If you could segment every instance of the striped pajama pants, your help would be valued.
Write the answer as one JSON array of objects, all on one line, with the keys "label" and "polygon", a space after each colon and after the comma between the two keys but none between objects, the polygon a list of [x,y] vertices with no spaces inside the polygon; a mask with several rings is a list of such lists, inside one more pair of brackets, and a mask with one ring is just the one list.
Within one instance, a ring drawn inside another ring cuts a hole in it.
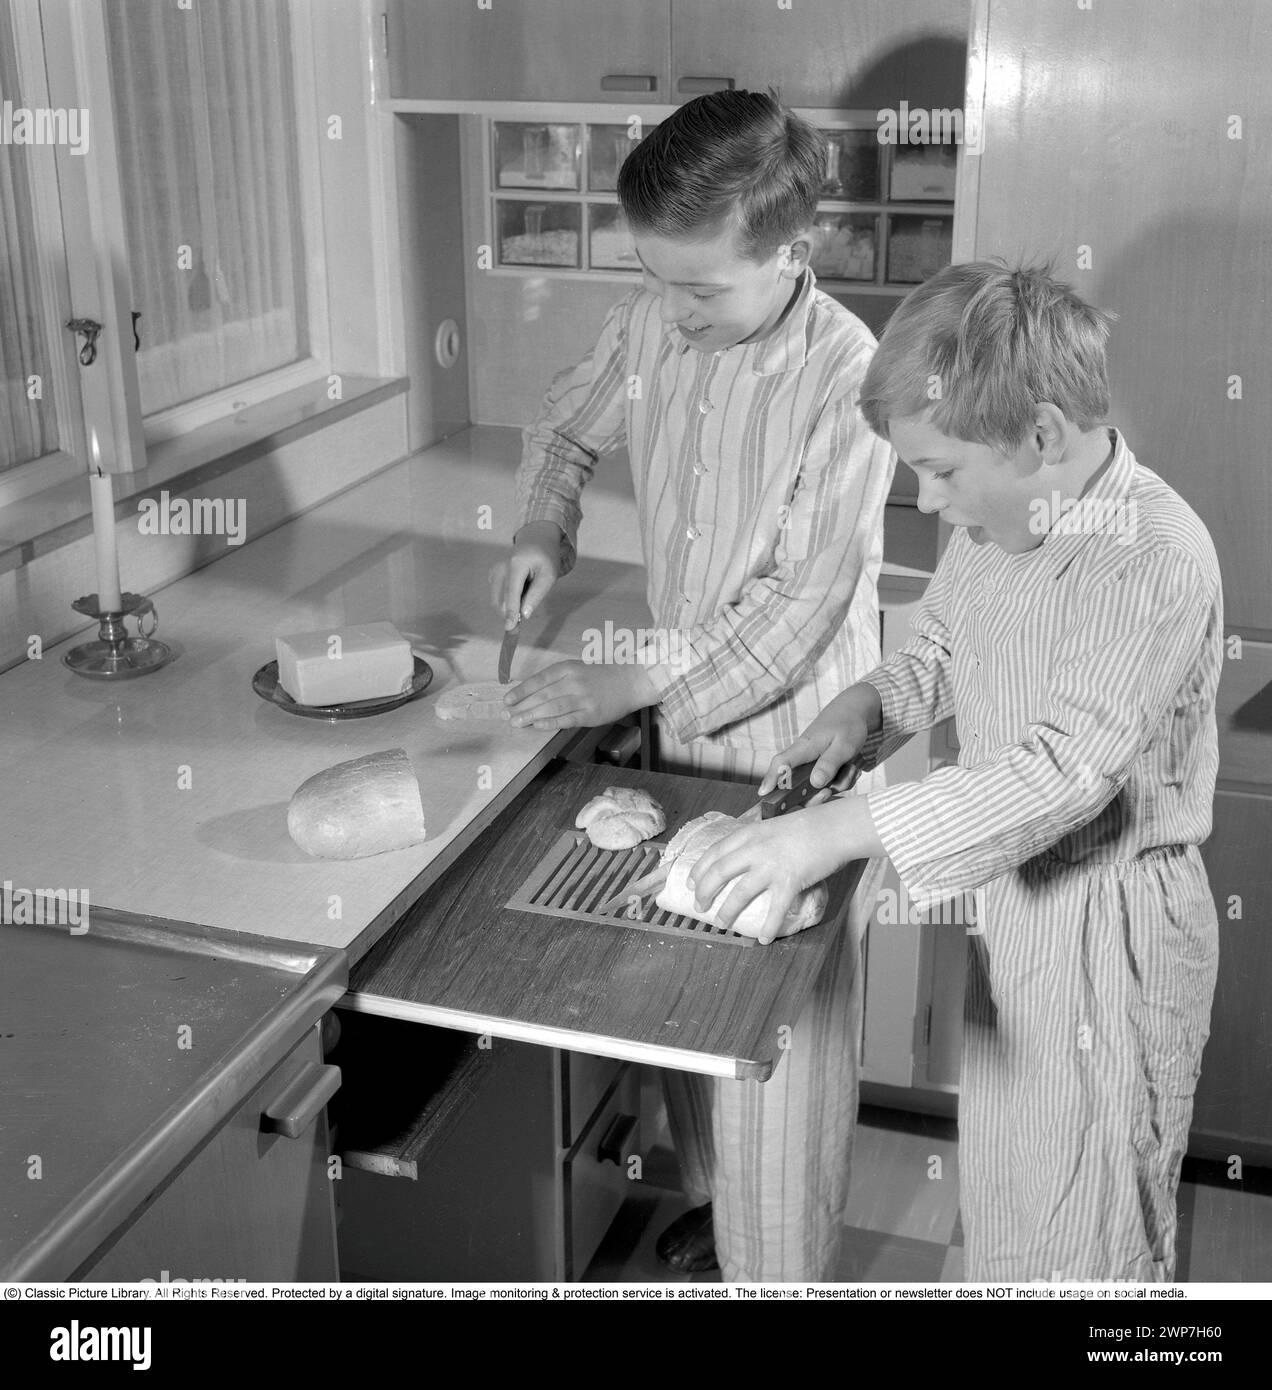
[{"label": "striped pajama pants", "polygon": [[1217,918],[1199,849],[1181,845],[1117,863],[1069,864],[1045,855],[980,891],[980,934],[970,938],[960,1105],[960,1194],[966,1243],[964,1276],[971,1282],[1058,1280],[1170,1281],[1175,1273],[1176,1197],[1214,989],[1217,961]]},{"label": "striped pajama pants", "polygon": [[[817,982],[799,1017],[790,1021],[790,1038],[768,1082],[719,1079],[678,1072],[664,1072],[664,1097],[686,1193],[698,1204],[711,1200],[717,1256],[725,1282],[825,1281],[832,1272],[847,1197],[858,1100],[858,1078],[863,1010],[862,943],[883,877],[884,862],[871,860],[854,893],[835,918],[811,930],[834,932],[834,942]],[[770,759],[705,743],[677,744],[665,727],[660,729],[659,770],[757,784]],[[883,784],[879,771],[862,775],[855,789],[863,793]]]}]

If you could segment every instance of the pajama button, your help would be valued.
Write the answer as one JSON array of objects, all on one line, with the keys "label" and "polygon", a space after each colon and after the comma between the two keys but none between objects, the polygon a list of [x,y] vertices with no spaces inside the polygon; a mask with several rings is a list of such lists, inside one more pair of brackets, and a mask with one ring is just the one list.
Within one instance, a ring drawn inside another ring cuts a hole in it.
[{"label": "pajama button", "polygon": [[702,463],[694,464],[693,471],[696,476],[701,476],[707,473],[707,468]]},{"label": "pajama button", "polygon": [[701,414],[705,415],[711,411],[713,407],[710,401],[704,400],[699,403],[698,408]]},{"label": "pajama button", "polygon": [[701,534],[700,529],[694,526],[689,526],[686,531],[686,535],[688,539],[693,540],[697,539]]}]

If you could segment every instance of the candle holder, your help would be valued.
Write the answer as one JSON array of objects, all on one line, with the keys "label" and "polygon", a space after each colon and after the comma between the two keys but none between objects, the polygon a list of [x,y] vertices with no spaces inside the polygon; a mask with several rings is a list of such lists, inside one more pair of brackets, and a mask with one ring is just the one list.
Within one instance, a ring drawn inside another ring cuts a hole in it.
[{"label": "candle holder", "polygon": [[[104,611],[99,608],[97,592],[73,600],[72,608],[82,614],[99,619],[98,639],[73,648],[63,656],[64,664],[77,674],[94,679],[126,679],[154,672],[172,659],[172,650],[167,644],[152,638],[159,622],[157,612],[150,598],[133,593],[122,593],[119,611]],[[130,615],[137,620],[138,636],[129,636],[123,620]]]}]

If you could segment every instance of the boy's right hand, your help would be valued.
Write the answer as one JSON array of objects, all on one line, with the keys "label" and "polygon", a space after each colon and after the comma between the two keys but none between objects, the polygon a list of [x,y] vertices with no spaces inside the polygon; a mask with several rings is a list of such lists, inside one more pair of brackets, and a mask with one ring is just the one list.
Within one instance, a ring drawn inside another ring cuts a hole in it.
[{"label": "boy's right hand", "polygon": [[490,572],[492,602],[505,619],[505,627],[510,629],[521,619],[531,615],[559,577],[562,532],[555,523],[544,521],[529,522],[516,532],[511,558],[494,566]]},{"label": "boy's right hand", "polygon": [[813,787],[842,790],[854,781],[860,769],[847,766],[863,747],[871,732],[881,726],[882,712],[878,694],[875,688],[863,682],[850,687],[834,699],[796,740],[773,758],[756,794],[763,796],[777,787],[784,772],[815,760],[816,765],[808,780]]}]

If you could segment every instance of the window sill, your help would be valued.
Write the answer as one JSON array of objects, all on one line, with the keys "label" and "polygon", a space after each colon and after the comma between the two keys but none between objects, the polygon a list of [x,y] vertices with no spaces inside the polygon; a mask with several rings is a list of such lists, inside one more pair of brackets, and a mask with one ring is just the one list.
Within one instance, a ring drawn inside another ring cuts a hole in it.
[{"label": "window sill", "polygon": [[[186,491],[259,457],[407,391],[408,379],[345,376],[342,380],[343,398],[334,402],[327,397],[326,379],[288,392],[175,439],[149,448],[146,468],[113,475],[116,512],[124,502],[132,502],[131,511],[142,498],[158,498],[161,491],[177,486]],[[0,573],[14,570],[91,532],[90,496],[82,477],[77,476],[0,508]]]}]

